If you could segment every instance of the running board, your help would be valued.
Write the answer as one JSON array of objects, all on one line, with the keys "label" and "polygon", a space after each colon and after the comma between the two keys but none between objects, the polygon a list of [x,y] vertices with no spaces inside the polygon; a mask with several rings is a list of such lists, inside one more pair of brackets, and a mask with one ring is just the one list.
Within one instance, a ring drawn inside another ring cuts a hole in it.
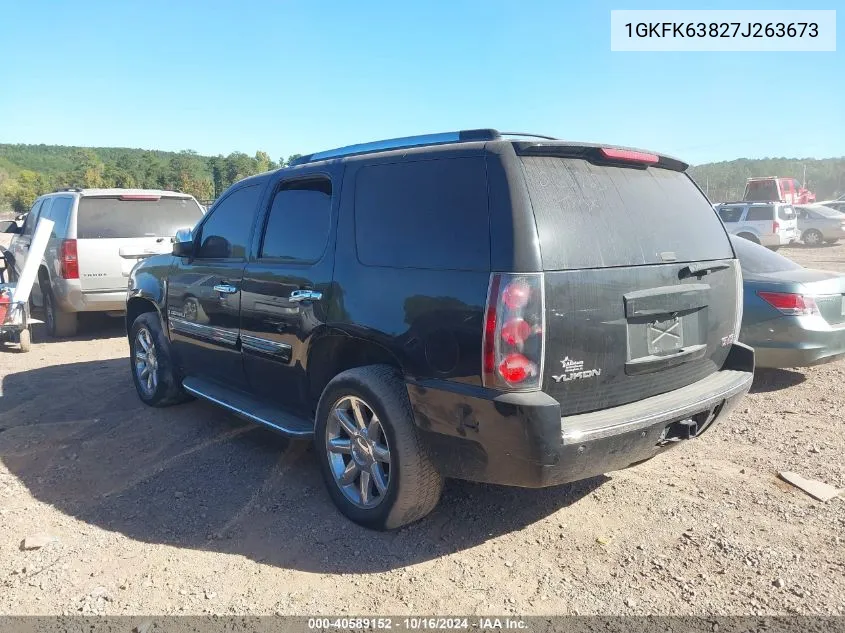
[{"label": "running board", "polygon": [[241,391],[226,387],[211,381],[193,377],[188,377],[183,380],[183,387],[188,393],[222,407],[245,419],[268,427],[288,437],[301,438],[308,438],[313,437],[314,429],[313,421],[310,421],[258,400],[252,396]]}]

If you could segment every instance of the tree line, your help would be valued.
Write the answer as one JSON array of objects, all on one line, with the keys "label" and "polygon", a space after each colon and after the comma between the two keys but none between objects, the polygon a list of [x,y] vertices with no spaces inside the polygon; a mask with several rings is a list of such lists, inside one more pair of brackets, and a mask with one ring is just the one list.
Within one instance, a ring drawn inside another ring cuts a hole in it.
[{"label": "tree line", "polygon": [[735,201],[741,199],[744,193],[746,179],[752,177],[771,176],[795,178],[816,194],[818,201],[836,198],[845,193],[845,157],[824,159],[793,159],[779,158],[757,159],[742,159],[698,165],[690,168],[688,172],[713,202]]},{"label": "tree line", "polygon": [[213,200],[233,183],[246,177],[285,166],[300,156],[299,154],[274,160],[264,151],[257,151],[254,156],[235,151],[227,156],[202,156],[193,151],[169,152],[113,148],[87,148],[41,145],[24,145],[0,144],[0,210],[12,210],[18,213],[26,212],[38,196],[64,187],[96,188],[109,187],[159,189],[173,190],[188,193],[203,201]]},{"label": "tree line", "polygon": [[[87,148],[44,145],[0,144],[0,211],[11,210],[21,213],[29,209],[37,196],[64,187],[107,187],[168,189],[188,193],[203,201],[213,200],[233,183],[243,178],[284,166],[301,155],[297,154],[274,161],[265,151],[258,151],[252,156],[236,151],[226,156],[203,156],[192,151],[172,152],[119,148]],[[817,194],[818,201],[845,194],[845,158],[813,159],[789,159],[783,158],[743,159],[692,166],[689,173],[714,202],[740,199],[743,195],[746,178],[754,176],[775,176],[796,178]]]}]

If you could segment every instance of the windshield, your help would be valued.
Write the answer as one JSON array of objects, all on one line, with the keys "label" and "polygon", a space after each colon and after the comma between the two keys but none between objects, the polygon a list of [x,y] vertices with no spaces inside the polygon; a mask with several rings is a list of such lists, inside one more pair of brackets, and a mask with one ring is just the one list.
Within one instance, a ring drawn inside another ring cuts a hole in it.
[{"label": "windshield", "polygon": [[203,215],[200,206],[192,198],[157,197],[146,200],[122,200],[118,197],[83,197],[79,203],[77,218],[77,239],[86,239],[157,237],[173,237],[179,228],[193,227]]},{"label": "windshield", "polygon": [[760,245],[739,237],[731,236],[731,240],[740,263],[741,268],[744,273],[761,274],[800,269],[800,265]]}]

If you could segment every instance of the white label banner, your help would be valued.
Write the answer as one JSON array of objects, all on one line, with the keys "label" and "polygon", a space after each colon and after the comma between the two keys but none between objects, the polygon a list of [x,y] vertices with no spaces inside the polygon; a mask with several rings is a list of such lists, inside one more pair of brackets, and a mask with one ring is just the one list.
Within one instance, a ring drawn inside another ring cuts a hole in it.
[{"label": "white label banner", "polygon": [[612,10],[611,15],[611,51],[665,52],[718,51],[744,52],[753,51],[787,52],[792,51],[836,51],[836,10]]}]

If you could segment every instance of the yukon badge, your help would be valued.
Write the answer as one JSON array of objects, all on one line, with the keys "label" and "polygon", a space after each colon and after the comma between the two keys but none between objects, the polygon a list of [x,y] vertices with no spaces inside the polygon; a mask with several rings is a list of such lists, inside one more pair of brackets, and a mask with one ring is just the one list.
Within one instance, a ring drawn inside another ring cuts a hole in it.
[{"label": "yukon badge", "polygon": [[601,369],[584,369],[584,361],[574,361],[567,356],[561,361],[563,368],[563,373],[559,375],[552,375],[552,377],[557,383],[596,377],[601,375]]}]

